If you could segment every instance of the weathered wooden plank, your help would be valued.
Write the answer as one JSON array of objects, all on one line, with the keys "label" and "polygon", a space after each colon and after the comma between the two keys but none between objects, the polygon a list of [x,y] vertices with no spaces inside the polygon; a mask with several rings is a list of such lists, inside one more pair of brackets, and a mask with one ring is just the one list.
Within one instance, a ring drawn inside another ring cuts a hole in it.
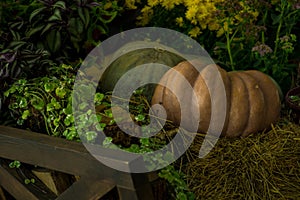
[{"label": "weathered wooden plank", "polygon": [[58,197],[57,200],[73,199],[92,200],[96,200],[104,196],[109,192],[115,188],[116,186],[112,181],[106,180],[100,180],[88,178],[81,178],[80,180],[76,182],[69,188]]},{"label": "weathered wooden plank", "polygon": [[154,200],[154,195],[153,197],[152,189],[150,184],[145,184],[133,190],[131,189],[125,188],[120,186],[118,187],[118,191],[120,198],[120,200]]},{"label": "weathered wooden plank", "polygon": [[[0,157],[14,160],[18,160],[22,162],[66,173],[80,176],[89,179],[95,177],[99,180],[110,179],[120,188],[120,196],[129,194],[132,195],[137,192],[136,196],[138,197],[144,194],[149,194],[144,198],[151,199],[152,195],[149,185],[148,177],[144,174],[135,174],[120,172],[106,166],[94,158],[81,143],[77,142],[68,141],[64,139],[53,137],[24,130],[4,126],[0,126]],[[108,161],[110,166],[116,166],[127,167],[129,170],[133,163],[140,161],[141,157],[138,155],[130,155],[125,157],[128,159],[123,159],[122,155],[118,151],[111,149],[106,149],[94,146],[88,150],[93,149],[93,153],[98,158]],[[76,184],[84,184],[80,182]]]},{"label": "weathered wooden plank", "polygon": [[61,194],[62,193],[67,189],[75,182],[75,178],[72,176],[68,174],[62,173],[60,172],[47,169],[38,167],[31,170],[33,174],[39,178],[49,189],[57,195]]},{"label": "weathered wooden plank", "polygon": [[[106,171],[106,176],[115,172],[111,168],[107,167],[101,163],[92,156],[90,154],[81,143],[70,141],[63,139],[35,133],[28,131],[4,126],[0,126],[0,157],[16,160],[30,164],[71,174],[75,174],[81,176],[86,175],[101,176],[102,172]],[[115,160],[116,164],[121,161]]]},{"label": "weathered wooden plank", "polygon": [[[3,170],[5,170],[10,176],[12,180],[15,180],[19,182],[22,186],[23,187],[16,187],[15,185],[11,185],[13,189],[18,189],[18,188],[26,190],[27,192],[33,195],[38,199],[46,199],[50,200],[52,199],[56,199],[57,195],[55,194],[42,182],[26,167],[22,165],[18,168],[11,168],[8,166],[10,162],[10,161],[2,159],[0,159],[0,164]],[[20,192],[21,196],[15,196],[15,194],[10,191],[6,190],[17,199],[23,199],[22,194],[22,192]],[[25,184],[25,179],[34,179],[34,183]],[[8,175],[7,178],[8,180]]]},{"label": "weathered wooden plank", "polygon": [[38,199],[34,194],[27,190],[27,188],[22,184],[14,177],[9,173],[0,165],[0,185],[13,196],[17,199],[32,200],[38,200]]},{"label": "weathered wooden plank", "polygon": [[0,199],[2,200],[6,200],[6,197],[4,192],[1,186],[0,188]]}]

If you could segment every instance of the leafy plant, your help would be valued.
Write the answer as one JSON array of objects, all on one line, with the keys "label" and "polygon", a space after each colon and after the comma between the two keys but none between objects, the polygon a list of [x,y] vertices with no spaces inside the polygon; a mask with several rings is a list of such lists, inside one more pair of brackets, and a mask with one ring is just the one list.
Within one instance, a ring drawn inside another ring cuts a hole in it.
[{"label": "leafy plant", "polygon": [[58,70],[63,71],[58,78],[54,77],[40,77],[32,79],[20,79],[11,86],[4,94],[9,100],[9,107],[11,114],[16,120],[16,122],[19,126],[29,128],[34,131],[42,132],[58,136],[62,133],[64,129],[72,123],[72,119],[71,94],[72,85],[74,81],[74,76],[70,73],[72,69],[70,66],[62,65],[61,68],[54,68],[50,70]]},{"label": "leafy plant", "polygon": [[[53,76],[40,77],[32,79],[21,79],[14,83],[4,94],[9,100],[9,107],[11,115],[16,119],[16,123],[19,127],[28,128],[34,131],[40,132],[59,137],[64,137],[69,140],[79,140],[79,137],[75,128],[72,107],[72,91],[75,78],[75,74],[72,66],[63,64],[63,65],[51,69]],[[102,95],[97,93],[95,99],[98,104],[101,103]],[[85,121],[92,114],[88,113],[84,113],[84,116],[82,113],[82,121]],[[92,138],[91,133],[86,133],[89,140]],[[88,119],[86,123],[90,122]]]},{"label": "leafy plant", "polygon": [[[18,79],[22,78],[29,79],[47,75],[52,72],[48,71],[54,64],[69,63],[75,66],[96,45],[103,39],[108,36],[108,25],[119,13],[122,9],[118,4],[118,2],[109,0],[99,2],[91,0],[84,1],[78,0],[67,1],[61,0],[22,0],[18,1],[6,0],[0,2],[0,23],[1,27],[0,34],[0,86],[4,91],[14,82]],[[4,106],[6,100],[2,92],[0,95],[0,106],[1,118],[5,115]],[[1,121],[5,121],[5,119],[0,119]]]},{"label": "leafy plant", "polygon": [[[174,165],[169,165],[158,172],[159,177],[166,180],[168,184],[168,192],[169,196],[168,198],[180,200],[191,200],[195,199],[194,194],[189,190],[185,179],[186,179],[183,173],[174,167]],[[140,145],[132,144],[129,148],[125,148],[120,145],[117,147],[112,142],[114,138],[108,137],[103,141],[103,146],[108,148],[120,148],[133,153],[144,154],[152,152],[161,148],[166,144],[166,142],[156,137],[146,138],[140,138]],[[159,164],[163,164],[163,163],[167,164],[170,158],[172,158],[172,153],[168,154],[156,154],[150,157],[145,157],[146,159],[145,161],[149,170],[153,169]]]},{"label": "leafy plant", "polygon": [[300,106],[300,96],[298,95],[291,95],[290,97],[289,95],[289,99],[294,103]]},{"label": "leafy plant", "polygon": [[[282,0],[270,3],[265,2],[261,3],[257,1],[247,1],[241,3],[238,1],[225,2],[218,7],[221,14],[217,18],[227,18],[225,29],[224,27],[225,43],[222,42],[222,38],[216,43],[217,47],[215,54],[220,62],[230,70],[252,68],[257,69],[270,75],[276,80],[286,93],[292,83],[291,79],[295,74],[296,65],[290,62],[294,52],[294,48],[297,41],[297,36],[292,33],[296,24],[299,20],[300,10],[295,7],[295,2],[287,0]],[[238,13],[242,13],[244,17],[240,21],[239,23],[235,23]],[[261,20],[253,21],[253,14],[260,16]],[[249,9],[245,9],[243,5],[247,5]],[[228,57],[224,56],[226,51]]]},{"label": "leafy plant", "polygon": [[14,161],[10,163],[9,166],[11,168],[19,168],[21,166],[21,162],[19,161]]},{"label": "leafy plant", "polygon": [[[190,192],[186,183],[184,174],[177,169],[172,165],[168,164],[172,161],[173,157],[172,152],[168,152],[151,154],[153,152],[162,148],[166,145],[169,138],[164,137],[166,127],[162,127],[162,132],[155,135],[155,136],[147,138],[139,138],[138,142],[134,143],[127,147],[127,146],[120,144],[116,145],[115,136],[113,135],[106,137],[102,144],[105,148],[122,149],[131,152],[144,155],[144,161],[148,170],[154,170],[158,166],[165,165],[169,165],[163,169],[159,171],[159,177],[167,181],[169,198],[181,200],[187,199],[190,200],[195,199],[194,195]],[[152,132],[154,130],[148,130],[144,129],[145,125],[149,125],[150,119],[149,114],[145,114],[149,112],[149,104],[147,100],[143,94],[143,89],[138,89],[132,96],[129,102],[129,110],[135,123],[140,125],[142,131],[148,131]],[[119,99],[119,106],[122,106],[122,102],[124,102],[124,106],[128,105],[128,100]],[[119,98],[117,97],[112,97],[113,98]]]},{"label": "leafy plant", "polygon": [[129,0],[125,2],[129,9],[141,9],[140,15],[137,18],[137,24],[141,26],[156,26],[170,28],[186,34],[197,40],[210,54],[214,58],[215,62],[227,70],[240,70],[257,69],[273,77],[279,84],[284,92],[288,90],[294,82],[296,67],[295,63],[299,60],[298,56],[299,52],[299,45],[297,41],[300,38],[298,25],[300,22],[300,10],[299,2],[294,0],[279,0],[265,1],[253,0],[213,1],[171,0],[159,1],[155,0],[143,1],[133,1]]},{"label": "leafy plant", "polygon": [[[28,43],[33,44],[34,48],[48,51],[53,60],[68,62],[82,58],[96,45],[108,34],[108,28],[107,24],[113,20],[122,9],[118,6],[117,1],[112,1],[108,0],[100,3],[92,0],[85,1],[77,0],[68,1],[58,0],[30,0],[19,2],[15,4],[11,2],[7,3],[1,3],[7,8],[1,11],[1,16],[2,24],[6,23],[4,26],[4,31],[0,33],[7,38],[6,44],[6,48],[10,49],[10,43],[17,43],[18,46]],[[12,20],[4,20],[4,17],[12,13],[15,7],[14,14]]]},{"label": "leafy plant", "polygon": [[100,3],[91,0],[87,1],[74,0],[70,2],[69,1],[55,0],[45,0],[41,1],[35,1],[30,4],[29,9],[32,9],[31,13],[28,19],[29,26],[26,30],[26,36],[32,41],[50,52],[53,58],[66,57],[69,61],[85,55],[92,47],[96,45],[103,36],[108,33],[108,28],[107,24],[113,20],[121,9],[118,5],[116,1],[105,1]]}]

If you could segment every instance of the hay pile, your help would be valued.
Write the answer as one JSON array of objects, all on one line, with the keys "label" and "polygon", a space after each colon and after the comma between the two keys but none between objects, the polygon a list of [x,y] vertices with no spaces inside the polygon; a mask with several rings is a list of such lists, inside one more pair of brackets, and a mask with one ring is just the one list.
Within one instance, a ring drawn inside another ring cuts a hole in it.
[{"label": "hay pile", "polygon": [[268,132],[253,135],[247,138],[239,139],[231,139],[221,138],[211,152],[206,157],[201,159],[197,157],[204,137],[203,135],[197,136],[186,157],[189,161],[180,167],[187,175],[188,183],[190,188],[195,194],[198,199],[216,199],[220,200],[227,199],[292,199],[300,199],[300,126],[287,122],[282,121]]}]

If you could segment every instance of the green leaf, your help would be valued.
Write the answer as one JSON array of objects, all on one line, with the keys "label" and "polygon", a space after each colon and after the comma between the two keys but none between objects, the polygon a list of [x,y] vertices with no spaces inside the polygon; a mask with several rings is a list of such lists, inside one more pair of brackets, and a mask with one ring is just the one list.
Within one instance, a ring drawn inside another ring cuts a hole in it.
[{"label": "green leaf", "polygon": [[81,8],[78,8],[78,14],[83,23],[86,24],[86,20],[84,15],[83,12],[83,8],[79,7]]},{"label": "green leaf", "polygon": [[85,28],[87,29],[89,25],[90,21],[90,12],[88,8],[84,8],[85,22]]},{"label": "green leaf", "polygon": [[97,120],[99,123],[102,119],[102,115],[98,114],[96,114],[97,118]]},{"label": "green leaf", "polygon": [[221,49],[227,49],[227,45],[225,43],[221,42],[216,42],[216,46]]},{"label": "green leaf", "polygon": [[11,88],[4,92],[4,96],[7,97],[11,94],[15,92],[16,90],[16,88],[15,87],[11,87]]},{"label": "green leaf", "polygon": [[30,115],[30,111],[29,110],[25,110],[23,113],[21,118],[24,120],[26,120]]},{"label": "green leaf", "polygon": [[29,22],[33,22],[32,21],[33,18],[44,10],[46,9],[46,7],[43,7],[39,8],[33,11],[30,16],[29,18]]},{"label": "green leaf", "polygon": [[17,124],[19,125],[23,125],[24,124],[24,120],[20,118],[17,120]]},{"label": "green leaf", "polygon": [[112,137],[105,137],[105,138],[102,144],[105,146],[106,145],[110,145],[112,143],[113,139]]},{"label": "green leaf", "polygon": [[17,84],[18,82],[18,84],[23,86],[26,85],[27,81],[26,79],[21,79],[19,80],[18,80]]},{"label": "green leaf", "polygon": [[106,124],[104,123],[100,123],[96,125],[96,130],[99,131],[103,131],[106,126]]},{"label": "green leaf", "polygon": [[31,182],[31,180],[29,179],[25,179],[24,182],[26,185],[30,184]]},{"label": "green leaf", "polygon": [[26,36],[29,37],[30,37],[36,33],[40,31],[44,28],[44,25],[40,25],[42,26],[39,26],[35,28],[29,29],[30,30],[26,32]]},{"label": "green leaf", "polygon": [[91,115],[92,114],[92,110],[90,108],[87,112],[87,115]]},{"label": "green leaf", "polygon": [[60,66],[64,69],[73,69],[73,67],[71,65],[63,64]]},{"label": "green leaf", "polygon": [[96,93],[94,99],[94,103],[96,103],[94,104],[99,103],[104,99],[105,95],[101,93]]},{"label": "green leaf", "polygon": [[59,125],[60,118],[55,118],[53,121],[54,126],[58,127]]},{"label": "green leaf", "polygon": [[61,16],[60,11],[59,9],[55,9],[54,12],[54,14],[47,20],[51,22],[52,21],[61,21],[62,20]]},{"label": "green leaf", "polygon": [[58,1],[52,6],[56,8],[60,8],[64,10],[66,9],[66,7],[65,2],[61,1]]},{"label": "green leaf", "polygon": [[13,40],[16,41],[20,41],[21,39],[20,34],[18,32],[11,30],[10,31],[13,36]]},{"label": "green leaf", "polygon": [[42,99],[34,98],[31,100],[31,105],[36,109],[40,111],[44,109],[45,104],[43,100]]},{"label": "green leaf", "polygon": [[19,108],[26,108],[28,104],[27,99],[23,97],[22,96],[19,100]]},{"label": "green leaf", "polygon": [[51,99],[51,103],[56,110],[60,109],[61,107],[60,103],[55,100],[57,99],[53,98]]},{"label": "green leaf", "polygon": [[24,45],[26,45],[28,43],[24,41],[13,41],[9,44],[8,48],[10,48],[16,50],[23,46]]},{"label": "green leaf", "polygon": [[48,23],[45,27],[41,33],[41,35],[42,35],[47,32],[49,31],[47,30],[49,30],[56,24],[54,23]]},{"label": "green leaf", "polygon": [[46,37],[47,45],[49,48],[51,52],[56,52],[60,49],[61,45],[61,35],[59,31],[57,30],[52,30]]},{"label": "green leaf", "polygon": [[106,109],[108,110],[104,110],[105,115],[110,118],[114,117],[113,116],[111,109]]},{"label": "green leaf", "polygon": [[84,27],[82,22],[80,18],[71,18],[69,22],[69,31],[74,38],[82,39],[80,37],[80,36],[83,32],[84,31]]},{"label": "green leaf", "polygon": [[141,150],[140,149],[139,145],[135,144],[131,144],[130,148],[126,149],[129,151],[135,153],[137,153]]},{"label": "green leaf", "polygon": [[46,107],[46,111],[49,112],[54,110],[54,105],[52,103],[48,103]]},{"label": "green leaf", "polygon": [[141,122],[145,120],[145,115],[141,114],[137,114],[139,115],[135,116],[135,120],[137,121],[141,121]]},{"label": "green leaf", "polygon": [[273,20],[272,25],[275,25],[279,23],[281,19],[281,15],[279,15],[271,14],[272,22]]},{"label": "green leaf", "polygon": [[44,88],[47,93],[51,92],[55,89],[56,85],[55,83],[49,82],[44,84]]},{"label": "green leaf", "polygon": [[105,12],[105,17],[109,17],[108,16],[110,17],[108,19],[104,19],[101,15],[99,18],[100,20],[101,21],[105,24],[109,23],[117,16],[117,12],[112,12],[108,13],[110,12]]},{"label": "green leaf", "polygon": [[85,28],[87,29],[88,25],[89,25],[90,17],[89,9],[87,8],[79,8],[78,10],[78,14],[83,23]]},{"label": "green leaf", "polygon": [[85,102],[84,102],[80,104],[79,103],[79,108],[80,110],[84,110],[89,104]]},{"label": "green leaf", "polygon": [[87,132],[86,133],[86,137],[88,141],[92,141],[96,138],[97,134],[97,133],[93,131],[89,131]]},{"label": "green leaf", "polygon": [[14,161],[10,163],[9,166],[11,168],[19,168],[21,165],[20,161]]},{"label": "green leaf", "polygon": [[63,108],[63,113],[67,115],[72,114],[72,104],[68,104],[66,108]]},{"label": "green leaf", "polygon": [[64,118],[64,123],[66,126],[70,126],[70,124],[74,122],[74,118],[73,115],[67,115],[65,119]]},{"label": "green leaf", "polygon": [[58,97],[60,98],[64,98],[64,96],[65,96],[67,92],[66,91],[63,87],[59,87],[57,88],[56,88],[55,92]]}]

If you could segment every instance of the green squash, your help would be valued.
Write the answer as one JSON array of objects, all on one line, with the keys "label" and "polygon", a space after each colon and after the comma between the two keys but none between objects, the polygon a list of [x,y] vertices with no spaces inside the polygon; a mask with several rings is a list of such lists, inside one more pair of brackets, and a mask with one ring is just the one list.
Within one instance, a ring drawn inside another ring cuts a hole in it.
[{"label": "green squash", "polygon": [[[148,48],[141,48],[134,50],[135,45],[140,45],[141,43],[134,42],[126,45],[114,54],[111,57],[113,61],[109,66],[104,72],[100,80],[99,85],[101,92],[109,92],[114,90],[115,86],[118,81],[125,73],[134,68],[146,64],[146,67],[142,74],[128,76],[126,82],[130,84],[130,79],[143,79],[143,82],[152,81],[155,76],[155,80],[158,80],[157,83],[167,70],[163,68],[158,70],[153,71],[154,67],[158,64],[162,64],[171,68],[177,65],[181,61],[185,60],[181,55],[174,50],[170,51],[166,49],[170,48],[162,48],[163,46],[157,42],[156,46]],[[155,88],[155,84],[148,84],[144,86],[143,85],[144,93],[150,100]],[[127,86],[124,86],[124,90],[126,90]],[[116,59],[114,60],[114,56]],[[119,57],[117,56],[122,55]]]}]

